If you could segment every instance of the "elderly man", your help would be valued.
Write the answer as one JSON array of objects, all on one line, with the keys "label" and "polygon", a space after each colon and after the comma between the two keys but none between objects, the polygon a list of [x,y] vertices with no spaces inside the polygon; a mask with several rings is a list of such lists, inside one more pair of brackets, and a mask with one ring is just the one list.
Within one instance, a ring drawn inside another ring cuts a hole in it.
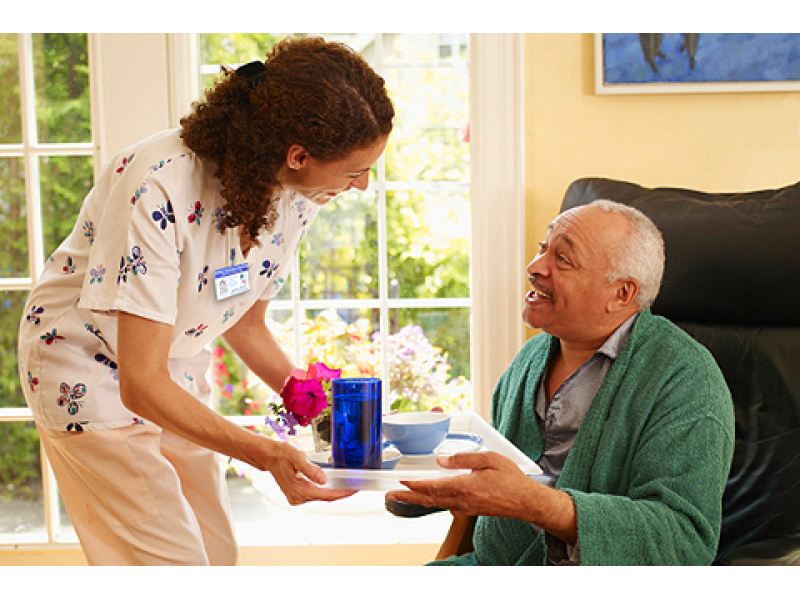
[{"label": "elderly man", "polygon": [[540,564],[710,564],[716,552],[721,524],[721,499],[732,459],[734,427],[732,400],[722,375],[709,352],[680,329],[649,310],[658,292],[663,271],[664,255],[662,237],[650,220],[631,207],[603,200],[562,213],[551,224],[540,250],[527,269],[532,289],[525,298],[523,318],[527,325],[544,331],[527,342],[495,387],[491,417],[495,427],[542,467],[544,476],[526,477],[511,460],[491,452],[464,453],[439,460],[444,468],[471,469],[471,473],[434,481],[404,482],[410,491],[389,492],[386,499],[447,508],[454,512],[454,526],[443,548],[444,554],[468,515],[479,515],[472,539],[474,551],[445,559],[444,564],[491,565]]}]

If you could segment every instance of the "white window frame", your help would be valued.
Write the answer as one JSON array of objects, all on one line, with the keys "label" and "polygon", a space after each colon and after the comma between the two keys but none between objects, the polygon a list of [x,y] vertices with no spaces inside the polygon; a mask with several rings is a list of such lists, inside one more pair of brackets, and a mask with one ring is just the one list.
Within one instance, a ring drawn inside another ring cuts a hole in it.
[{"label": "white window frame", "polygon": [[506,370],[525,340],[525,328],[521,319],[523,297],[526,289],[525,222],[524,56],[523,47],[524,33],[487,33],[471,35],[470,47],[471,57],[471,175],[472,237],[471,279],[474,411],[489,420],[491,405],[491,395],[498,379]]},{"label": "white window frame", "polygon": [[[41,217],[41,192],[39,184],[39,158],[47,156],[93,156],[96,177],[98,173],[98,148],[92,141],[81,143],[46,143],[38,141],[37,122],[35,110],[35,89],[33,59],[33,33],[18,33],[18,58],[20,82],[21,110],[21,143],[0,146],[0,157],[22,157],[26,181],[25,190],[29,260],[29,276],[16,278],[0,278],[0,290],[29,290],[38,276],[43,270],[45,261]],[[89,39],[89,56],[92,54],[91,39]],[[91,117],[92,123],[97,119],[93,111]],[[93,97],[89,99],[93,107],[96,104]],[[92,90],[90,83],[90,95]]]},{"label": "white window frame", "polygon": [[[525,331],[520,317],[525,286],[524,101],[523,38],[522,33],[470,34],[470,121],[472,254],[471,259],[471,320],[473,411],[489,420],[492,389],[525,340]],[[25,172],[36,176],[38,155],[93,154],[96,175],[112,155],[147,135],[178,125],[193,96],[196,54],[192,34],[88,34],[92,128],[92,144],[39,144],[35,142],[35,115],[26,107],[23,113],[23,143],[13,153],[25,157]],[[0,290],[28,290],[34,285],[45,263],[41,231],[41,212],[38,186],[26,186],[31,277],[0,280]],[[64,546],[59,540],[58,497],[54,478],[42,451],[47,542],[25,543],[25,547]],[[20,34],[21,85],[25,95],[32,99],[31,34]],[[0,409],[0,422],[33,420],[28,408]],[[0,543],[0,549],[18,546]]]}]

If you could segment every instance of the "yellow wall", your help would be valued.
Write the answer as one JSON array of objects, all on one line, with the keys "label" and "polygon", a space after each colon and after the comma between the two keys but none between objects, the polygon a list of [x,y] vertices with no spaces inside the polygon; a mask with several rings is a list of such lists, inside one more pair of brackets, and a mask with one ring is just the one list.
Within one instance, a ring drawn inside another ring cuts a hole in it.
[{"label": "yellow wall", "polygon": [[525,102],[527,259],[535,255],[535,247],[558,209],[568,184],[581,176],[599,176],[625,180],[648,186],[684,187],[712,192],[737,191],[780,187],[800,181],[800,93],[745,93],[633,95],[595,95],[594,90],[594,34],[572,33],[564,34],[527,34],[525,38]]}]

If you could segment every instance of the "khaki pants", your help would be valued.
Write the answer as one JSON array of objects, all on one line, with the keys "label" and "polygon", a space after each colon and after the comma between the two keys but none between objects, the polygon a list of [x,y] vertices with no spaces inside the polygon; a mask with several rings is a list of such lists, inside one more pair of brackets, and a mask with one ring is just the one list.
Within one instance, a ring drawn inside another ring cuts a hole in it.
[{"label": "khaki pants", "polygon": [[238,552],[230,516],[226,485],[215,453],[151,425],[134,425],[117,429],[95,430],[80,433],[53,431],[39,426],[40,435],[57,480],[62,498],[90,565],[234,565]]}]

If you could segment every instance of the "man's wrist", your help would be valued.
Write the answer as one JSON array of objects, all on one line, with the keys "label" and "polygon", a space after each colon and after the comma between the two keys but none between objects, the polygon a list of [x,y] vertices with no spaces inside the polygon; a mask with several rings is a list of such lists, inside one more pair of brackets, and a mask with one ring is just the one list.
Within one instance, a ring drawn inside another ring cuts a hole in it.
[{"label": "man's wrist", "polygon": [[577,515],[574,503],[570,495],[566,492],[548,487],[531,479],[531,483],[535,488],[535,493],[526,494],[527,504],[525,520],[569,544],[575,545],[577,538]]}]

